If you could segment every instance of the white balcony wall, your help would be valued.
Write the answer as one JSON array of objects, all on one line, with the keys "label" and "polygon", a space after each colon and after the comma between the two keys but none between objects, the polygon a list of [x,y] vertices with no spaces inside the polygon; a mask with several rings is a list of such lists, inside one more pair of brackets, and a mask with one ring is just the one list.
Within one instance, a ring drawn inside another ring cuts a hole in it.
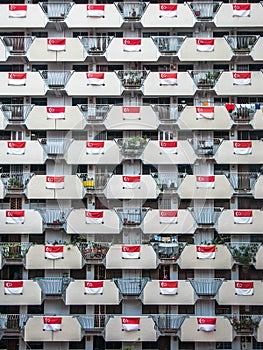
[{"label": "white balcony wall", "polygon": [[256,112],[252,121],[252,123],[251,123],[254,129],[258,129],[262,130],[263,128],[263,112],[262,108],[258,110],[256,110]]},{"label": "white balcony wall", "polygon": [[219,148],[215,156],[215,159],[218,164],[261,164],[262,162],[263,146],[263,142],[260,140],[253,140],[252,143],[252,154],[243,155],[235,154],[234,152],[233,141],[224,140],[222,143],[219,147]]},{"label": "white balcony wall", "polygon": [[219,305],[262,305],[263,281],[253,281],[254,283],[254,288],[253,295],[249,296],[237,295],[235,293],[235,281],[224,281],[220,288],[219,289],[217,296],[217,301]]},{"label": "white balcony wall", "polygon": [[[40,6],[37,4],[27,4],[27,16],[23,18],[15,18],[9,17],[9,5],[7,4],[4,4],[0,5],[0,18],[1,28],[6,28],[10,29],[10,28],[23,30],[26,28],[45,28],[45,27],[47,23],[47,18]],[[12,3],[11,1],[10,4]]]},{"label": "white balcony wall", "polygon": [[259,199],[263,198],[263,175],[260,175],[257,181],[256,182],[254,187],[252,191],[252,196],[253,194],[254,198]]},{"label": "white balcony wall", "polygon": [[26,209],[28,210],[24,210],[25,217],[24,218],[24,223],[22,224],[17,223],[15,224],[7,224],[6,221],[6,210],[0,210],[0,234],[33,234],[31,233],[38,234],[42,234],[43,232],[43,227],[42,218],[39,212],[34,210]]},{"label": "white balcony wall", "polygon": [[23,293],[21,294],[5,294],[4,281],[0,281],[0,304],[3,305],[36,305],[41,305],[42,301],[41,289],[37,282],[30,280],[24,280],[23,283]]},{"label": "white balcony wall", "polygon": [[260,37],[253,48],[251,54],[252,59],[255,61],[262,61],[263,59],[263,53],[262,55],[263,49],[263,37]]},{"label": "white balcony wall", "polygon": [[0,95],[13,97],[14,96],[42,96],[46,94],[47,89],[45,85],[44,81],[38,72],[27,72],[26,85],[20,86],[18,86],[8,85],[8,72],[0,72]]},{"label": "white balcony wall", "polygon": [[44,163],[46,159],[46,155],[43,148],[38,141],[26,141],[25,152],[25,153],[20,155],[8,154],[8,141],[0,141],[0,152],[1,164],[44,164]]}]

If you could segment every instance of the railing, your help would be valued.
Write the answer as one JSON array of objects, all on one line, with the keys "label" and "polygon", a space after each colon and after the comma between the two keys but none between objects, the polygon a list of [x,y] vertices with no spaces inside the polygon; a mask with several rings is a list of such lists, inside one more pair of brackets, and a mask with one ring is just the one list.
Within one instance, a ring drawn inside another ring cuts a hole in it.
[{"label": "railing", "polygon": [[129,159],[140,158],[145,148],[149,141],[149,139],[138,137],[140,136],[136,136],[131,138],[114,139],[114,140],[118,146],[123,156],[127,159]]},{"label": "railing", "polygon": [[236,314],[232,314],[230,315],[226,314],[225,317],[228,318],[234,329],[237,333],[237,334],[252,335],[253,335],[256,329],[257,329],[262,318],[262,315],[252,315]]},{"label": "railing", "polygon": [[198,296],[215,296],[217,293],[223,282],[223,279],[215,278],[192,278],[187,280],[191,281],[190,282],[195,291]]},{"label": "railing", "polygon": [[148,278],[115,278],[117,279],[113,279],[115,283],[119,289],[122,295],[140,295],[142,292],[147,283],[150,279]]},{"label": "railing", "polygon": [[152,176],[156,182],[158,187],[161,191],[175,191],[178,187],[178,174],[177,174],[174,172],[159,172],[157,173],[151,173]]},{"label": "railing", "polygon": [[111,175],[107,173],[98,173],[94,175],[91,175],[87,173],[77,173],[77,175],[81,180],[86,190],[90,190],[103,191],[107,183],[109,178]]},{"label": "railing", "polygon": [[57,209],[53,208],[49,209],[50,208],[45,208],[43,209],[38,209],[43,219],[44,224],[49,225],[61,225],[65,224],[66,220],[72,209],[70,208],[63,208]]},{"label": "railing", "polygon": [[187,243],[170,242],[172,243],[158,242],[151,242],[151,244],[159,259],[162,260],[168,260],[177,261],[186,244]]},{"label": "railing", "polygon": [[40,3],[40,5],[45,13],[47,14],[49,21],[64,21],[64,20],[67,16],[69,13],[71,9],[74,4],[73,2],[63,3],[58,2],[54,3],[42,2],[44,3]]},{"label": "railing", "polygon": [[125,89],[140,89],[143,85],[146,78],[149,72],[150,71],[142,70],[116,70],[115,72],[120,80],[121,80],[122,84]]},{"label": "railing", "polygon": [[260,108],[260,104],[226,104],[226,107],[231,117],[236,124],[248,124],[253,118],[257,108],[259,109]]},{"label": "railing", "polygon": [[214,19],[215,15],[219,8],[221,4],[221,2],[188,2],[188,4],[193,12],[197,20],[202,21],[211,21]]},{"label": "railing", "polygon": [[50,70],[46,71],[42,70],[44,71],[39,71],[40,74],[42,78],[43,78],[50,89],[61,89],[65,88],[65,87],[68,82],[74,71],[70,70],[60,70],[54,71]]},{"label": "railing", "polygon": [[113,38],[112,36],[91,36],[87,37],[79,37],[79,38],[83,45],[85,49],[89,56],[90,55],[94,56],[97,55],[103,55],[108,47],[110,43]]},{"label": "railing", "polygon": [[114,208],[114,209],[118,215],[123,225],[128,226],[139,226],[142,222],[145,216],[149,210],[151,208]]},{"label": "railing", "polygon": [[93,259],[102,260],[106,255],[111,245],[111,243],[107,242],[106,243],[84,242],[75,243],[82,254],[83,258],[87,260],[89,259]]},{"label": "railing", "polygon": [[245,55],[250,54],[252,49],[256,43],[260,36],[256,35],[237,35],[231,36],[225,36],[225,38],[228,43],[235,54],[236,55]]},{"label": "railing", "polygon": [[42,291],[45,295],[61,295],[65,293],[67,288],[69,284],[74,279],[68,277],[64,278],[65,277],[58,278],[54,277],[47,277],[45,278],[33,278],[33,280],[37,282],[39,285]]},{"label": "railing", "polygon": [[153,36],[151,37],[154,43],[157,47],[159,51],[162,55],[173,55],[177,54],[183,43],[186,37],[184,36]]},{"label": "railing", "polygon": [[188,209],[191,213],[195,220],[198,225],[213,225],[216,223],[224,208],[218,207],[211,208],[201,207],[188,207]]},{"label": "railing", "polygon": [[6,259],[21,259],[25,256],[29,249],[32,244],[33,243],[23,242],[1,242],[0,245],[0,250],[2,254],[2,256]]},{"label": "railing", "polygon": [[38,139],[38,140],[43,147],[45,151],[48,155],[64,155],[67,151],[69,147],[73,140],[74,139],[60,139],[44,138],[40,138],[42,139]]},{"label": "railing", "polygon": [[95,314],[91,315],[78,315],[77,318],[81,326],[81,327],[85,332],[92,333],[100,332],[104,331],[104,327],[105,327],[108,320],[109,316],[104,314]]},{"label": "railing", "polygon": [[0,105],[0,108],[3,113],[5,118],[7,119],[9,123],[23,123],[27,118],[29,114],[33,107],[33,105],[31,104],[2,104],[4,105]]},{"label": "railing", "polygon": [[126,20],[127,22],[134,21],[139,21],[141,18],[143,14],[146,7],[147,7],[147,3],[143,2],[116,2],[115,4],[119,10],[125,22]]},{"label": "railing", "polygon": [[111,107],[111,105],[105,104],[80,104],[82,105],[78,105],[78,107],[82,113],[88,124],[102,124],[106,118],[109,111]]},{"label": "railing", "polygon": [[155,104],[157,105],[151,105],[158,118],[160,122],[160,123],[167,124],[172,123],[176,123],[181,114],[185,107],[185,105],[181,104],[159,105]]},{"label": "railing", "polygon": [[27,52],[35,38],[36,37],[24,36],[5,36],[1,38],[3,42],[10,55],[19,56],[23,56],[27,54]]},{"label": "railing", "polygon": [[253,172],[242,173],[230,172],[224,172],[225,176],[228,178],[230,183],[235,191],[242,192],[251,192],[251,191],[254,187],[257,180],[259,176],[259,173]]},{"label": "railing", "polygon": [[192,145],[197,155],[213,156],[217,151],[219,147],[223,140],[224,139],[214,138],[216,139],[208,140],[189,139],[189,141]]},{"label": "railing", "polygon": [[170,333],[174,334],[179,330],[187,315],[161,314],[157,314],[159,315],[151,315],[153,319],[161,334],[165,334]]},{"label": "railing", "polygon": [[24,190],[28,183],[30,179],[34,174],[32,173],[1,173],[1,179],[5,187],[8,191],[13,190]]},{"label": "railing", "polygon": [[0,314],[0,329],[9,332],[20,332],[23,328],[29,316],[24,314]]},{"label": "railing", "polygon": [[221,71],[219,70],[203,70],[197,71],[199,70],[194,70],[192,71],[188,71],[192,78],[197,88],[202,89],[210,89],[214,88],[215,85],[219,78],[221,74]]},{"label": "railing", "polygon": [[248,270],[248,269],[250,265],[255,263],[256,261],[256,255],[261,245],[261,243],[240,242],[233,242],[229,243],[225,243],[236,262],[242,265],[244,270]]}]

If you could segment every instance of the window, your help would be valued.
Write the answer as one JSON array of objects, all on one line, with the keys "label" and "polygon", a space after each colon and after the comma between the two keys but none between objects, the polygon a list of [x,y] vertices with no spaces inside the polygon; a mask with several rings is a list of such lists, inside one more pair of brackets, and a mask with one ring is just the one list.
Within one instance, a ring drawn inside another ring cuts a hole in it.
[{"label": "window", "polygon": [[48,36],[48,32],[32,32],[32,36],[34,36],[38,38],[47,38]]},{"label": "window", "polygon": [[47,98],[42,97],[42,98],[37,97],[35,98],[31,98],[31,104],[33,104],[39,106],[47,106]]},{"label": "window", "polygon": [[88,104],[88,99],[86,98],[82,98],[76,97],[78,98],[72,98],[72,106],[75,106],[79,104],[81,105],[82,104]]},{"label": "window", "polygon": [[216,345],[216,349],[232,349],[232,344],[229,342],[217,342]]}]

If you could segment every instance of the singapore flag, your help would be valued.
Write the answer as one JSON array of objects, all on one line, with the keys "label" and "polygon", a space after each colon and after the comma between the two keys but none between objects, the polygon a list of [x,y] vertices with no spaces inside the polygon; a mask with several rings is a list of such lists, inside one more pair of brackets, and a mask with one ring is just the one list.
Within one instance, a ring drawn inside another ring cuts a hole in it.
[{"label": "singapore flag", "polygon": [[197,318],[198,324],[198,330],[200,331],[204,331],[208,332],[215,331],[216,323],[216,318],[200,317]]},{"label": "singapore flag", "polygon": [[178,286],[178,281],[174,281],[170,280],[170,281],[165,280],[163,281],[159,281],[160,294],[165,295],[173,295],[177,294]]},{"label": "singapore flag", "polygon": [[26,83],[27,73],[22,73],[24,72],[15,73],[11,72],[9,73],[8,74],[8,85],[18,86],[22,86],[26,85]]},{"label": "singapore flag", "polygon": [[178,222],[178,211],[176,210],[159,210],[159,220],[160,224],[177,224]]},{"label": "singapore flag", "polygon": [[132,120],[140,119],[140,106],[122,106],[122,109],[123,119]]},{"label": "singapore flag", "polygon": [[161,86],[164,85],[177,85],[177,72],[162,72],[164,73],[159,73],[159,82]]},{"label": "singapore flag", "polygon": [[104,141],[87,141],[86,144],[86,153],[89,154],[103,154],[104,152]]},{"label": "singapore flag", "polygon": [[103,222],[103,216],[104,212],[103,211],[91,210],[86,210],[85,213],[86,219],[86,223],[89,224],[102,224]]},{"label": "singapore flag", "polygon": [[176,4],[163,3],[159,4],[159,17],[176,17],[177,15],[177,4]]},{"label": "singapore flag", "polygon": [[105,5],[97,4],[88,4],[87,7],[87,17],[104,17]]},{"label": "singapore flag", "polygon": [[234,154],[244,155],[251,154],[252,154],[252,141],[241,141],[237,140],[239,141],[233,141]]},{"label": "singapore flag", "polygon": [[104,73],[102,72],[87,72],[86,75],[88,82],[87,84],[90,85],[104,85]]},{"label": "singapore flag", "polygon": [[214,259],[215,257],[216,248],[215,245],[197,245],[196,248],[197,258],[200,259]]},{"label": "singapore flag", "polygon": [[213,175],[203,176],[205,175],[198,175],[200,176],[196,176],[196,184],[197,188],[205,188],[209,189],[214,188],[215,184],[215,176]]},{"label": "singapore flag", "polygon": [[196,39],[196,45],[197,51],[204,52],[210,52],[214,51],[214,39],[208,39],[210,38],[204,39],[204,38],[202,39]]},{"label": "singapore flag", "polygon": [[196,119],[204,119],[202,118],[209,119],[214,119],[214,106],[206,106],[208,107],[198,106],[200,107],[195,107],[196,111]]},{"label": "singapore flag", "polygon": [[14,155],[23,155],[25,152],[26,141],[8,141],[7,143],[8,151],[7,149],[7,154]]},{"label": "singapore flag", "polygon": [[137,52],[141,51],[141,39],[132,39],[124,38],[123,41],[123,50],[129,52]]},{"label": "singapore flag", "polygon": [[253,220],[253,211],[251,210],[234,210],[234,223],[237,224],[252,224]]},{"label": "singapore flag", "polygon": [[140,246],[138,245],[134,246],[128,245],[130,246],[124,245],[122,247],[122,258],[125,259],[139,259],[140,257]]},{"label": "singapore flag", "polygon": [[233,13],[233,17],[248,17],[250,16],[251,4],[247,3],[236,3],[232,4]]},{"label": "singapore flag", "polygon": [[161,150],[162,153],[169,154],[173,154],[177,153],[177,141],[159,141],[159,146]]},{"label": "singapore flag", "polygon": [[94,280],[90,281],[90,280],[88,281],[84,281],[85,294],[103,294],[104,282],[105,281],[99,280]]},{"label": "singapore flag", "polygon": [[126,175],[122,176],[122,181],[124,190],[125,189],[139,189],[140,187],[140,183],[141,179],[140,175],[131,175],[127,176]]},{"label": "singapore flag", "polygon": [[45,249],[45,258],[48,259],[62,259],[63,257],[64,246],[54,245],[46,245],[44,249]]},{"label": "singapore flag", "polygon": [[250,85],[251,83],[251,72],[241,72],[237,71],[239,72],[232,72],[233,81],[233,85]]},{"label": "singapore flag", "polygon": [[48,175],[47,177],[46,175],[46,188],[49,189],[63,189],[64,187],[64,176],[52,176]]},{"label": "singapore flag", "polygon": [[248,281],[240,282],[242,281],[235,281],[235,293],[236,295],[249,296],[253,295],[254,291],[254,282]]},{"label": "singapore flag", "polygon": [[140,318],[138,317],[121,317],[122,325],[122,329],[125,331],[137,331],[139,330],[140,322]]},{"label": "singapore flag", "polygon": [[66,45],[66,39],[64,38],[48,38],[47,41],[48,50],[51,51],[65,51]]},{"label": "singapore flag", "polygon": [[10,281],[4,281],[4,294],[9,295],[14,294],[16,295],[23,294],[23,281],[18,281],[12,280]]},{"label": "singapore flag", "polygon": [[43,330],[46,331],[55,331],[53,332],[59,331],[61,330],[62,318],[63,317],[45,317],[43,318],[44,326]]},{"label": "singapore flag", "polygon": [[27,5],[21,4],[10,4],[9,7],[9,17],[14,18],[23,18],[27,16]]},{"label": "singapore flag", "polygon": [[23,210],[6,210],[6,224],[24,224],[25,218],[25,211]]},{"label": "singapore flag", "polygon": [[65,119],[65,107],[52,106],[48,106],[47,108],[46,106],[47,118],[50,119]]}]

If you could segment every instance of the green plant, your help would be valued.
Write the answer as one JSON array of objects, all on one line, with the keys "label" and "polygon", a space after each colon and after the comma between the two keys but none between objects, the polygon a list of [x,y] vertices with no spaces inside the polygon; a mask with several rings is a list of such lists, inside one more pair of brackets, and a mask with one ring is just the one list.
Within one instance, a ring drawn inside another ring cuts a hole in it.
[{"label": "green plant", "polygon": [[230,250],[235,260],[242,265],[244,271],[248,270],[251,263],[255,262],[255,257],[258,250],[258,245],[256,244],[243,244],[245,245],[233,246],[229,245]]}]

